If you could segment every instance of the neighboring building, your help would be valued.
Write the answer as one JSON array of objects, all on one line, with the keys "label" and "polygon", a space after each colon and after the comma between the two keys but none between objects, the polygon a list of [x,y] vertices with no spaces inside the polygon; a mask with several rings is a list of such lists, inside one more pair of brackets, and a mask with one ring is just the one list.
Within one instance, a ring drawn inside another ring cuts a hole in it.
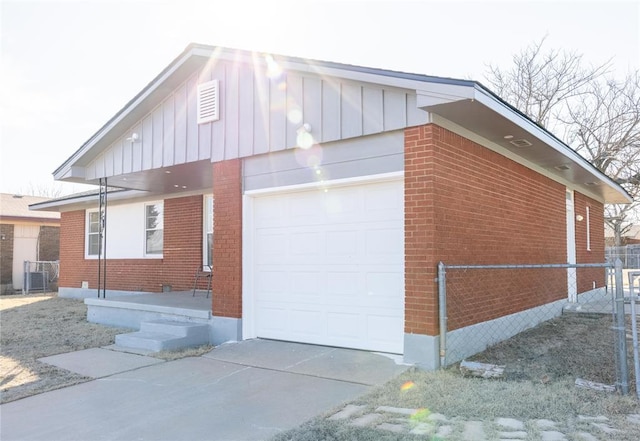
[{"label": "neighboring building", "polygon": [[[635,224],[623,233],[622,238],[622,242],[621,246],[632,245],[640,245],[640,224]],[[615,235],[613,229],[609,225],[605,224],[605,242],[607,247],[615,247]]]},{"label": "neighboring building", "polygon": [[[582,263],[604,261],[603,204],[631,202],[628,193],[577,153],[477,82],[412,74],[326,62],[263,55],[202,45],[191,45],[53,173],[56,180],[94,184],[105,178],[111,186],[125,189],[109,195],[107,230],[108,291],[115,292],[158,292],[167,284],[175,290],[190,290],[196,265],[213,263],[213,343],[261,337],[404,354],[405,360],[434,368],[438,362],[438,302],[436,272],[438,261],[455,264]],[[58,211],[62,213],[60,295],[95,295],[99,243],[97,197],[84,195],[34,205],[33,209]],[[457,321],[464,326],[523,311],[550,300],[567,299],[567,283],[562,283],[553,299],[539,297],[539,287],[525,285],[518,301],[508,293],[492,293],[486,309]],[[603,273],[578,272],[578,293],[605,285]]]},{"label": "neighboring building", "polygon": [[38,212],[29,210],[29,205],[46,201],[48,198],[7,194],[1,193],[0,198],[0,293],[12,292],[23,288],[24,276],[24,261],[57,261],[59,257],[59,244],[60,214],[46,211]]}]

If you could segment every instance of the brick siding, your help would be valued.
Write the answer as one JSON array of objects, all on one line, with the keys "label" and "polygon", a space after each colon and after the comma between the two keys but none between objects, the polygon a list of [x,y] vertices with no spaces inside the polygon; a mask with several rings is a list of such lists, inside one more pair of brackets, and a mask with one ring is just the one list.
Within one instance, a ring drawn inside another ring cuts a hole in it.
[{"label": "brick siding", "polygon": [[[577,192],[574,192],[574,212],[576,216],[582,216],[583,220],[575,222],[576,228],[576,259],[577,263],[603,263],[605,260],[604,215],[604,209],[603,204]],[[593,289],[595,281],[595,287],[601,287],[605,286],[606,280],[605,269],[577,269],[578,289],[578,294]],[[587,206],[589,209],[589,233],[587,230]],[[589,235],[590,241],[590,248],[587,247],[587,235]]]},{"label": "brick siding", "polygon": [[[405,285],[406,289],[405,312],[405,333],[438,335],[438,307],[436,269],[439,261],[451,264],[513,264],[566,262],[566,215],[564,186],[478,144],[436,125],[431,124],[405,130]],[[448,287],[448,291],[465,297],[460,302],[466,308],[448,313],[450,329],[454,329],[524,310],[543,303],[566,297],[566,279],[551,283],[542,272],[522,275],[517,297],[513,293],[513,284],[509,288],[499,279],[505,275],[489,275],[484,280],[486,287],[473,286],[473,292]],[[592,228],[600,229],[602,205],[593,203]],[[537,287],[544,286],[546,291],[542,294]]]},{"label": "brick siding", "polygon": [[241,163],[239,159],[213,163],[214,232],[213,257],[213,290],[215,294],[212,307],[214,315],[235,318],[242,318],[242,208]]},{"label": "brick siding", "polygon": [[[108,259],[106,273],[107,289],[133,291],[160,292],[163,285],[170,285],[174,291],[192,290],[196,267],[202,263],[202,230],[203,196],[197,195],[183,198],[165,199],[164,204],[164,247],[162,259]],[[81,287],[82,281],[89,281],[89,288],[97,288],[98,274],[97,259],[85,259],[84,254],[85,228],[85,210],[61,213],[60,250],[61,261],[59,287]],[[201,284],[200,288],[206,288],[206,281]]]}]

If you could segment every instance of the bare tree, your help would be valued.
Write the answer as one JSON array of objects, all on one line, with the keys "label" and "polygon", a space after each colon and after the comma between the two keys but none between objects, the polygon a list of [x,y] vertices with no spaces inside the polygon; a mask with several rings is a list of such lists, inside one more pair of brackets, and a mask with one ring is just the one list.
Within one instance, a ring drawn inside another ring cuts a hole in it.
[{"label": "bare tree", "polygon": [[610,67],[610,62],[595,66],[585,67],[582,61],[582,55],[575,52],[552,50],[544,52],[542,50],[546,37],[531,45],[513,56],[513,68],[505,72],[496,66],[490,65],[487,80],[494,92],[524,113],[538,124],[551,130],[567,103],[580,98],[591,83],[606,74]]},{"label": "bare tree", "polygon": [[634,199],[633,204],[623,205],[607,205],[604,219],[614,232],[616,246],[622,245],[622,238],[631,226],[631,222],[640,204],[640,129],[640,74],[636,72],[629,75],[622,81],[609,80],[603,81],[593,81],[586,92],[577,103],[567,108],[567,118],[561,120],[569,129],[569,138],[571,145],[588,157],[594,165],[625,188]]},{"label": "bare tree", "polygon": [[62,196],[64,193],[62,185],[58,183],[53,182],[49,184],[31,182],[25,186],[20,187],[19,193],[25,195],[42,197],[51,198],[56,198]]},{"label": "bare tree", "polygon": [[[544,39],[513,56],[514,65],[510,70],[504,71],[490,64],[486,79],[495,92],[528,116],[539,125],[553,132],[582,154],[598,168],[626,189],[633,198],[640,198],[640,83],[638,71],[619,81],[608,78],[610,62],[595,66],[585,66],[579,53],[555,50],[543,51]],[[616,244],[621,244],[623,234],[627,231],[639,205],[637,201],[629,205],[608,205],[605,209],[605,221],[614,231]]]}]

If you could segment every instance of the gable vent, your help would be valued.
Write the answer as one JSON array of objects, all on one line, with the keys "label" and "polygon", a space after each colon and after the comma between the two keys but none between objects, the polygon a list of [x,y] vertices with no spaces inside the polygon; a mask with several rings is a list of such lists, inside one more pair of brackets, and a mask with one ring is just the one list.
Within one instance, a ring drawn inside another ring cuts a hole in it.
[{"label": "gable vent", "polygon": [[509,143],[519,148],[528,147],[532,145],[532,143],[525,139],[515,139],[517,140],[513,140],[509,141]]},{"label": "gable vent", "polygon": [[219,120],[219,96],[218,91],[219,83],[218,79],[197,85],[197,123],[200,124]]}]

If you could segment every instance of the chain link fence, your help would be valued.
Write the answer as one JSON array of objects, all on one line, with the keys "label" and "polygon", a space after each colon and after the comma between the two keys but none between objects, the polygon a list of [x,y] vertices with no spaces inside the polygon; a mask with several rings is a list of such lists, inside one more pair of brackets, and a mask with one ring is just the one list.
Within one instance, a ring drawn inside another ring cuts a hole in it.
[{"label": "chain link fence", "polygon": [[56,291],[59,273],[59,261],[24,261],[23,284],[22,294],[27,294],[31,292],[39,292]]},{"label": "chain link fence", "polygon": [[[510,378],[525,377],[524,371],[540,372],[541,382],[550,373],[551,357],[555,369],[566,370],[557,375],[568,374],[594,382],[612,385],[625,394],[629,391],[630,372],[628,363],[632,357],[630,338],[637,334],[628,314],[625,319],[625,301],[630,302],[623,280],[622,264],[618,261],[617,266],[609,262],[593,264],[515,265],[454,265],[440,264],[438,273],[440,317],[440,363],[443,367],[467,360],[511,366]],[[578,350],[573,353],[563,353],[563,340],[570,340]]]},{"label": "chain link fence", "polygon": [[613,263],[617,259],[621,259],[624,269],[640,269],[640,244],[636,245],[631,245],[616,247],[607,247],[605,251],[606,261]]}]

